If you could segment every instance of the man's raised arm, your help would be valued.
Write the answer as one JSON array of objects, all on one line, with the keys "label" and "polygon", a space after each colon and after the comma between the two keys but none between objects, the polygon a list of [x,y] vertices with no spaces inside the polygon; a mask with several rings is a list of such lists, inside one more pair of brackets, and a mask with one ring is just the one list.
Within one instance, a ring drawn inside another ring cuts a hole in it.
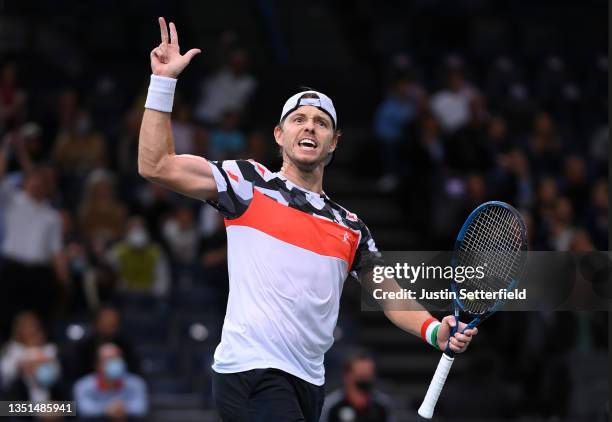
[{"label": "man's raised arm", "polygon": [[165,19],[160,17],[161,44],[150,52],[152,75],[139,137],[138,170],[140,175],[153,182],[158,183],[174,191],[200,200],[215,199],[217,192],[210,164],[202,157],[191,155],[175,155],[171,124],[171,114],[176,78],[189,63],[194,56],[200,53],[200,49],[191,49],[181,56],[178,41],[178,36],[174,23],[170,22],[170,37]]}]

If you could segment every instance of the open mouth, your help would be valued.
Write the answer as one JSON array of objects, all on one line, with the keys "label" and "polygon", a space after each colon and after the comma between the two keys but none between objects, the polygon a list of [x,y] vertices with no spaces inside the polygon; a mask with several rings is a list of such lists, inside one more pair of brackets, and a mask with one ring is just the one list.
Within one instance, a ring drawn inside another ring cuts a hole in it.
[{"label": "open mouth", "polygon": [[317,142],[312,139],[308,138],[303,138],[305,139],[301,139],[298,143],[298,145],[301,149],[306,150],[315,151],[318,146]]}]

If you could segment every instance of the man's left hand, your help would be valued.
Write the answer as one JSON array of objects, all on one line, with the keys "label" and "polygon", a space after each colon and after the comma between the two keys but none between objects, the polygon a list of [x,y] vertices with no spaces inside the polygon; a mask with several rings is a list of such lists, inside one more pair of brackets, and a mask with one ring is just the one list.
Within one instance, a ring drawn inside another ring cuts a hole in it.
[{"label": "man's left hand", "polygon": [[450,336],[451,331],[451,327],[456,326],[456,321],[454,315],[448,315],[442,319],[440,326],[437,333],[437,342],[438,346],[442,351],[446,350],[447,344],[450,338],[450,342],[449,346],[451,351],[455,353],[461,353],[465,351],[472,340],[472,339],[478,332],[478,328],[473,328],[466,330],[464,328],[468,325],[459,321],[459,326],[454,336]]}]

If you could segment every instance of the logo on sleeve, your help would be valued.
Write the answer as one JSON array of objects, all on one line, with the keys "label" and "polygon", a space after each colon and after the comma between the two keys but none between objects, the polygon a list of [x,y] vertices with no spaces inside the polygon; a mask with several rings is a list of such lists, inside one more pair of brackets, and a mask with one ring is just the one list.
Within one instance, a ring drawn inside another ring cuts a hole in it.
[{"label": "logo on sleeve", "polygon": [[357,222],[358,220],[357,215],[351,212],[349,212],[347,211],[346,219],[350,221]]}]

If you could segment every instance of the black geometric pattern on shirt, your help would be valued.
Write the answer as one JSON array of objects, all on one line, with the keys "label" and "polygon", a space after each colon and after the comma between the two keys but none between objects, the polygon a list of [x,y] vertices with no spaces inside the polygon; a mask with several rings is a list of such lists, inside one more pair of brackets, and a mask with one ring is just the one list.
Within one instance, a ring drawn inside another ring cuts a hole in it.
[{"label": "black geometric pattern on shirt", "polygon": [[[305,192],[297,188],[288,189],[284,180],[276,177],[266,181],[253,163],[245,160],[235,160],[243,178],[258,187],[275,191],[280,193],[290,207],[308,214],[320,216],[360,232],[360,240],[351,270],[357,272],[358,278],[371,271],[374,266],[384,264],[380,255],[369,250],[368,241],[373,238],[368,228],[359,218],[355,221],[347,219],[349,211],[326,196],[320,196],[324,202],[324,207],[320,209],[313,206],[308,200]],[[235,208],[233,204],[237,204],[239,208],[230,213],[231,218],[236,218],[246,211],[248,205],[230,189],[226,193],[219,195],[219,203],[226,209]],[[216,163],[229,188],[231,185],[226,174],[222,168],[223,162]],[[341,218],[340,222],[332,210],[336,211]],[[207,202],[221,211],[219,207],[207,200]],[[277,201],[274,197],[267,196],[271,199]]]},{"label": "black geometric pattern on shirt", "polygon": [[210,163],[216,166],[224,179],[228,188],[226,191],[218,193],[217,201],[207,200],[205,202],[217,209],[221,214],[229,218],[236,218],[244,213],[248,207],[249,203],[238,196],[231,187],[231,184],[228,176],[222,167],[223,161],[215,162],[210,161]]}]

